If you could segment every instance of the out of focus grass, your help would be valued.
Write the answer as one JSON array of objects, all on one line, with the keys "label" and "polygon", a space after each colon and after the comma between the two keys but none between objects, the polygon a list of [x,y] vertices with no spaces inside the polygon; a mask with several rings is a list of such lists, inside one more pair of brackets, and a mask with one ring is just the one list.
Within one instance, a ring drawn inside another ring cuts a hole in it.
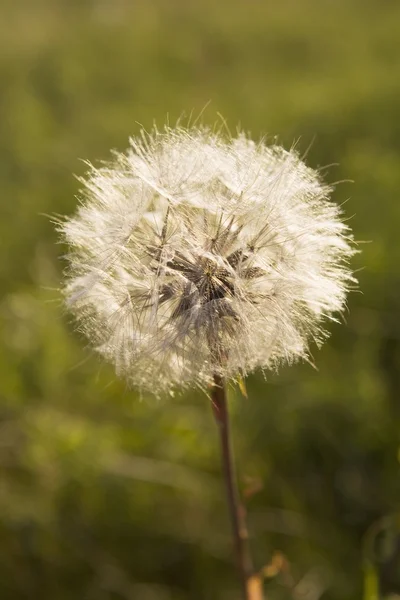
[{"label": "out of focus grass", "polygon": [[[268,598],[361,598],[366,563],[365,600],[372,598],[377,586],[383,598],[400,592],[399,483],[398,451],[400,414],[400,246],[398,242],[400,171],[400,4],[394,0],[289,0],[273,1],[205,0],[91,0],[3,0],[0,7],[0,244],[0,396],[0,597],[6,600],[41,599],[231,600],[237,591],[231,564],[229,526],[220,485],[216,436],[207,400],[200,393],[158,402],[139,399],[85,348],[85,342],[74,333],[58,293],[64,261],[48,214],[73,212],[79,185],[74,177],[86,169],[80,159],[107,160],[110,148],[124,149],[138,129],[193,113],[207,123],[213,123],[221,112],[234,132],[237,122],[256,137],[266,133],[290,147],[294,141],[313,167],[327,166],[326,181],[340,182],[333,196],[342,204],[358,239],[367,242],[355,262],[362,292],[351,296],[345,326],[332,326],[332,340],[315,356],[318,372],[303,364],[264,381],[258,375],[249,380],[249,400],[232,395],[237,456],[243,489],[255,482],[262,489],[247,501],[255,562],[260,567],[271,562],[278,551],[284,555],[284,568],[267,582]],[[386,515],[394,515],[383,529],[375,526]]]}]

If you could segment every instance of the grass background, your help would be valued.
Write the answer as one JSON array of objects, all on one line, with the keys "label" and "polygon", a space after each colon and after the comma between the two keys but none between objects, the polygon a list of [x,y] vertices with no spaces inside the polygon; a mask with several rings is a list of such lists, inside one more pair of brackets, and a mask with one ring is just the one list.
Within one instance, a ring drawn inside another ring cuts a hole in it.
[{"label": "grass background", "polygon": [[264,380],[256,374],[248,382],[249,400],[232,393],[233,428],[242,490],[245,494],[256,567],[272,563],[265,588],[269,599],[327,600],[393,598],[400,595],[400,484],[399,461],[400,391],[400,200],[400,5],[397,0],[91,0],[2,0],[0,11],[0,591],[1,599],[82,600],[232,600],[239,596],[232,565],[230,531],[220,479],[217,437],[207,399],[199,393],[160,401],[141,400],[96,359],[70,325],[58,292],[64,266],[63,253],[47,214],[74,212],[79,184],[73,176],[84,173],[83,159],[95,161],[109,158],[111,147],[123,151],[138,129],[204,110],[203,122],[213,124],[221,112],[233,131],[238,123],[256,137],[267,132],[289,148],[295,140],[312,167],[331,165],[325,174],[328,182],[342,181],[333,197],[342,204],[358,239],[367,242],[354,262],[362,293],[352,293],[345,325],[332,325],[332,339],[314,356],[318,371],[302,364]]}]

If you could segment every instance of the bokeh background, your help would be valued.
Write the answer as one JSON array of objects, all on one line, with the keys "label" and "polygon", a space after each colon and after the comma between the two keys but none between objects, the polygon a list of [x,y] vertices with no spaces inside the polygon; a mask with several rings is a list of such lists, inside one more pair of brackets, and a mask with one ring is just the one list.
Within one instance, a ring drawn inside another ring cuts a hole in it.
[{"label": "bokeh background", "polygon": [[344,324],[331,325],[331,340],[314,357],[318,370],[304,363],[265,380],[257,374],[248,380],[248,400],[233,390],[230,398],[241,488],[246,501],[253,554],[257,568],[265,566],[267,599],[325,600],[394,598],[400,596],[400,320],[400,163],[400,2],[391,0],[2,0],[0,7],[0,322],[0,597],[5,600],[218,600],[238,599],[237,579],[231,563],[230,529],[220,477],[217,435],[207,398],[199,393],[161,400],[141,399],[113,376],[113,369],[100,363],[73,329],[58,292],[65,264],[50,215],[73,213],[85,158],[95,162],[110,158],[110,148],[126,149],[129,135],[191,112],[212,125],[221,113],[234,132],[238,123],[256,138],[267,133],[289,148],[295,140],[312,167],[326,167],[326,181],[339,183],[333,196],[343,207],[363,251],[354,261],[361,292],[351,294]]}]

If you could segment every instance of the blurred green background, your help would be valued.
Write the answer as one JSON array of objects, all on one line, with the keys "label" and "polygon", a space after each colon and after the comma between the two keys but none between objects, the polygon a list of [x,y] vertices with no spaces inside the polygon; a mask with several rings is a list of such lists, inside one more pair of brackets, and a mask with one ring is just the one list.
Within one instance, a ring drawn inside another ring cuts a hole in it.
[{"label": "blurred green background", "polygon": [[57,0],[2,0],[0,7],[0,322],[0,595],[1,599],[84,600],[233,600],[239,596],[236,575],[232,567],[230,529],[219,471],[218,439],[207,398],[199,393],[158,401],[140,398],[115,379],[112,368],[100,363],[73,329],[58,292],[65,263],[49,215],[73,213],[79,184],[74,177],[86,171],[81,159],[108,160],[111,148],[125,150],[129,136],[154,123],[173,122],[183,113],[198,115],[209,101],[202,120],[213,125],[221,112],[233,131],[238,123],[256,137],[267,132],[289,148],[295,140],[312,167],[331,165],[326,172],[327,182],[342,181],[333,196],[343,207],[363,251],[354,261],[362,292],[351,294],[345,324],[331,326],[332,338],[314,357],[318,370],[303,364],[263,380],[258,374],[248,380],[248,400],[232,393],[233,426],[241,487],[246,500],[255,566],[270,565],[265,588],[269,600],[368,599],[400,597],[400,268],[400,164],[400,3],[396,0]]}]

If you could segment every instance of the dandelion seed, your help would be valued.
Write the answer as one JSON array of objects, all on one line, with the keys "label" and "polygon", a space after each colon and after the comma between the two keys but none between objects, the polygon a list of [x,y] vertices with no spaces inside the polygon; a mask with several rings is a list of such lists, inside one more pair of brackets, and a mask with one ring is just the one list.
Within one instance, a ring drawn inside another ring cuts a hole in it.
[{"label": "dandelion seed", "polygon": [[332,319],[344,308],[346,293],[354,280],[346,264],[354,252],[348,227],[340,221],[340,208],[329,200],[330,188],[322,183],[317,173],[306,166],[295,152],[251,141],[244,135],[225,141],[219,133],[204,128],[152,130],[152,132],[130,140],[130,147],[126,154],[116,154],[113,164],[99,169],[92,167],[83,182],[82,202],[76,214],[59,227],[71,250],[65,291],[68,305],[75,314],[84,332],[100,354],[116,366],[116,370],[134,386],[157,394],[179,387],[195,386],[206,387],[217,377],[224,379],[245,375],[257,368],[268,369],[306,357],[311,338],[320,344],[327,335],[323,328],[324,321]]}]

